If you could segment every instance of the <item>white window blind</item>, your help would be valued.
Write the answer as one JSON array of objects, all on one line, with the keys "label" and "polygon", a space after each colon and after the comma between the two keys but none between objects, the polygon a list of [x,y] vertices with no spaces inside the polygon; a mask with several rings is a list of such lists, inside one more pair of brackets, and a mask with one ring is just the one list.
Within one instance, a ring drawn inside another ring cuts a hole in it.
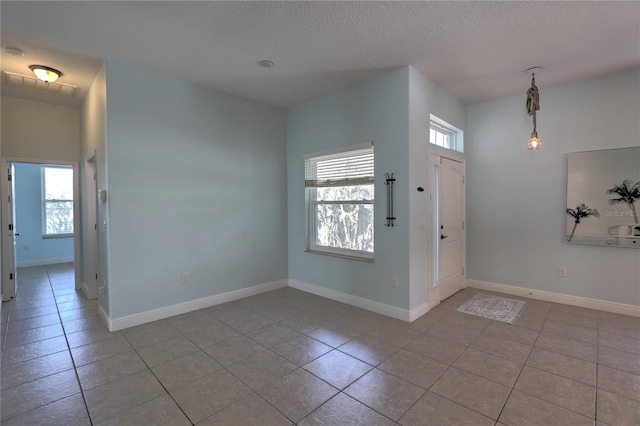
[{"label": "white window blind", "polygon": [[372,184],[374,181],[374,159],[373,144],[369,142],[362,144],[354,145],[330,152],[325,152],[305,155],[305,187],[329,187],[363,185]]}]

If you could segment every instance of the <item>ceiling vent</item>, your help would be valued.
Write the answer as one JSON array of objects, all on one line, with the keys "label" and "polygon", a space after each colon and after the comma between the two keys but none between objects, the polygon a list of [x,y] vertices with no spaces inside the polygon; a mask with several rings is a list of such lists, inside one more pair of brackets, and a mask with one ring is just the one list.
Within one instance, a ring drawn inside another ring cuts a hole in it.
[{"label": "ceiling vent", "polygon": [[46,83],[32,76],[22,75],[5,71],[4,73],[5,81],[8,86],[20,87],[34,89],[54,94],[58,94],[69,98],[73,98],[77,90],[77,86],[56,82],[52,82]]}]

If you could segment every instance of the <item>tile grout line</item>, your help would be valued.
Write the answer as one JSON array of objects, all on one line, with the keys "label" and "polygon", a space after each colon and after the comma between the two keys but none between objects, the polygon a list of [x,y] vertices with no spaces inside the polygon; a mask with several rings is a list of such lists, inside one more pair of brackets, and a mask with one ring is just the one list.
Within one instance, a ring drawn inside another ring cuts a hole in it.
[{"label": "tile grout line", "polygon": [[67,333],[58,305],[58,300],[52,285],[51,278],[49,274],[49,268],[45,266],[48,281],[55,301],[56,311],[58,315],[67,347],[67,350],[72,363],[73,368],[76,379],[87,415],[89,419],[90,424],[93,425],[93,421],[90,413],[82,385],[79,377],[75,360],[71,351],[71,348],[67,337]]}]

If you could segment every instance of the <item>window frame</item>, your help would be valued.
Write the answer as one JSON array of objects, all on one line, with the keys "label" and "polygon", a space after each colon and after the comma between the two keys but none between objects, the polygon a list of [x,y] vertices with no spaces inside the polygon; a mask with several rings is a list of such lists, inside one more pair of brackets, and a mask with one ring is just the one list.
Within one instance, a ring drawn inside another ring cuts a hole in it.
[{"label": "window frame", "polygon": [[[73,166],[57,165],[46,164],[41,166],[41,204],[42,226],[42,239],[64,238],[73,237],[75,233],[75,208],[74,210],[75,202],[74,198],[76,195],[74,190],[73,171]],[[46,192],[46,169],[67,169],[71,171],[72,175],[71,181],[72,195],[72,199],[47,199]],[[71,202],[71,210],[72,214],[71,223],[72,231],[63,233],[47,233],[47,205],[50,203],[67,203]]]},{"label": "window frame", "polygon": [[[305,182],[305,187],[306,227],[306,252],[347,258],[357,260],[373,262],[375,253],[375,185],[374,178],[375,174],[372,170],[370,178],[370,182],[355,182],[351,184],[307,186]],[[328,246],[317,244],[317,206],[324,204],[349,204],[372,205],[372,221],[373,243],[374,250],[370,252],[366,251]],[[352,199],[336,200],[331,201],[323,200],[318,200],[317,189],[321,187],[368,186],[372,186],[373,199],[356,200]],[[373,171],[375,168],[375,160],[374,147],[372,141],[367,143],[347,146],[336,149],[308,154],[304,155],[305,161],[305,181],[307,176],[307,161],[324,157],[329,157],[333,155],[337,155],[369,149],[371,150]]]},{"label": "window frame", "polygon": [[[463,137],[462,131],[433,115],[430,115],[429,140],[430,145],[446,150],[456,152],[460,154],[464,154]],[[431,132],[433,131],[450,138],[450,146],[448,147],[438,144],[431,140]]]}]

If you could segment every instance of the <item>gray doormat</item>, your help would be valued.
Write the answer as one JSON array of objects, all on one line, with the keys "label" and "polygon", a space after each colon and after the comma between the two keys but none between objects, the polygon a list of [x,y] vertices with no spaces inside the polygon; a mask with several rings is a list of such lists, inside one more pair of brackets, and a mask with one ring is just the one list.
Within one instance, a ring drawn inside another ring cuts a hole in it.
[{"label": "gray doormat", "polygon": [[526,304],[525,301],[487,294],[482,293],[478,293],[456,309],[459,312],[465,313],[511,324],[514,324],[522,312]]}]

